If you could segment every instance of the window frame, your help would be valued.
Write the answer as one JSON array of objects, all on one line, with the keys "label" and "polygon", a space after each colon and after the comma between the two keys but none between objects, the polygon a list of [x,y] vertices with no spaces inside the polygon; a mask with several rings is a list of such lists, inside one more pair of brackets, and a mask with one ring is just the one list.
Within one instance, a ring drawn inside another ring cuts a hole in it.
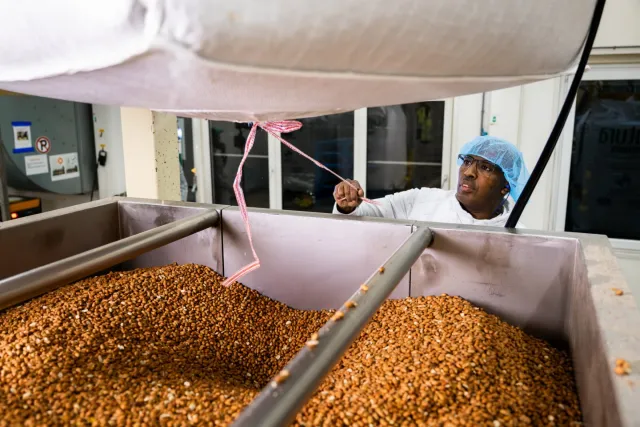
[{"label": "window frame", "polygon": [[[575,99],[571,111],[562,133],[554,166],[554,176],[557,183],[555,201],[555,213],[553,218],[552,231],[566,232],[566,213],[567,209],[572,145],[575,117]],[[635,63],[627,64],[602,64],[594,65],[584,74],[583,81],[606,80],[640,80],[640,64]],[[640,251],[640,240],[622,239],[609,239],[613,248],[630,251]],[[559,109],[564,100],[573,76],[568,76],[563,79],[561,92],[565,95],[559,97]]]},{"label": "window frame", "polygon": [[[354,179],[360,182],[366,196],[367,187],[367,107],[354,111]],[[443,145],[441,163],[441,188],[448,190],[450,186],[449,172],[451,163],[451,156],[453,125],[453,98],[432,100],[435,102],[444,102],[443,139]]]},{"label": "window frame", "polygon": [[[192,122],[194,161],[194,167],[196,170],[196,202],[201,203],[206,203],[211,204],[213,201],[213,165],[211,161],[211,154],[209,130],[209,125],[208,120],[193,118]],[[204,172],[209,170],[209,174]]]},{"label": "window frame", "polygon": [[[367,109],[363,108],[354,111],[354,176],[344,178],[352,178],[359,181],[366,192],[367,173]],[[281,210],[283,205],[282,194],[282,162],[281,158],[282,144],[273,136],[268,134],[269,190],[269,209]],[[444,101],[443,142],[441,165],[441,185],[443,189],[450,189],[451,183],[449,175],[450,171],[453,127],[453,109],[454,105],[453,98],[433,100],[437,101]],[[211,161],[200,161],[195,169],[210,170],[211,174],[196,174],[198,184],[197,201],[212,201],[213,175],[213,165]],[[209,121],[194,119],[194,141],[196,145],[195,150],[200,158],[210,159],[210,151],[205,146],[208,141],[208,134],[200,129],[208,129]]]}]

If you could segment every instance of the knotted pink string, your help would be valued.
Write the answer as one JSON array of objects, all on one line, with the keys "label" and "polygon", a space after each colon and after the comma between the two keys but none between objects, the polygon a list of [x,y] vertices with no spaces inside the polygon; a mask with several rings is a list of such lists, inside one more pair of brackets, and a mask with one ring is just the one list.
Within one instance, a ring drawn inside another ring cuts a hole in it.
[{"label": "knotted pink string", "polygon": [[[359,189],[330,169],[297,148],[282,138],[279,134],[288,133],[298,130],[302,127],[302,123],[298,121],[279,121],[262,123],[258,122],[254,123],[247,138],[243,155],[236,174],[233,185],[234,192],[249,241],[254,261],[244,267],[228,278],[223,283],[224,286],[228,286],[242,277],[260,267],[260,261],[254,247],[248,215],[246,203],[241,185],[244,164],[254,144],[257,128],[261,128],[276,138],[283,144],[295,152],[311,161],[316,165],[332,174],[342,181],[346,183],[355,190]],[[362,197],[362,201],[373,204],[379,204],[378,202]]]}]

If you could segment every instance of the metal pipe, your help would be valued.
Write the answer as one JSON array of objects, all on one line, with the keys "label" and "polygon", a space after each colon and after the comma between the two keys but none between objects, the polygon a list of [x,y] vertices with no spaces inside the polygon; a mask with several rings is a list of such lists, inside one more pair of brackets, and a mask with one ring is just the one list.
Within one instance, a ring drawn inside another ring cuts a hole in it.
[{"label": "metal pipe", "polygon": [[419,226],[415,232],[400,246],[383,266],[365,284],[368,289],[360,289],[349,299],[357,304],[351,308],[344,306],[339,310],[345,315],[341,320],[330,320],[319,331],[318,345],[311,349],[305,346],[285,368],[289,375],[288,379],[275,387],[267,385],[251,404],[247,406],[234,423],[234,427],[256,426],[267,427],[284,426],[289,425],[297,413],[348,348],[371,318],[422,253],[430,244],[433,238],[431,230],[425,226]]},{"label": "metal pipe", "polygon": [[204,213],[170,223],[64,259],[24,272],[0,281],[0,310],[22,302],[62,286],[113,266],[142,254],[210,227],[216,226],[219,220],[219,214],[215,209]]}]

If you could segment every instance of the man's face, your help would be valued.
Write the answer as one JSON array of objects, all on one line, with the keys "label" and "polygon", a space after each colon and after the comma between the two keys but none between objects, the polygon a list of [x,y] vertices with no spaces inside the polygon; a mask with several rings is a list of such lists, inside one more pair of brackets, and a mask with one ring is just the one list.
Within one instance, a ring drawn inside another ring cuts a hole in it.
[{"label": "man's face", "polygon": [[458,186],[456,195],[459,202],[463,204],[466,209],[476,212],[486,212],[490,215],[495,211],[504,197],[508,192],[507,184],[503,174],[499,167],[477,156],[464,156],[462,164],[459,169]]}]

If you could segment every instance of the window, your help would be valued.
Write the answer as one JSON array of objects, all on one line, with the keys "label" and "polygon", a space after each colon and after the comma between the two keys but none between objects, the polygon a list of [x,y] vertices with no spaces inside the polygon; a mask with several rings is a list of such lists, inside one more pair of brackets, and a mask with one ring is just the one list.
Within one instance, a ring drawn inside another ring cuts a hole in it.
[{"label": "window", "polygon": [[[354,113],[344,113],[299,120],[304,124],[300,130],[283,136],[286,140],[344,178],[353,178]],[[284,210],[300,210],[331,213],[334,204],[333,193],[335,185],[340,182],[336,177],[284,146],[281,148],[282,164],[282,202]]]},{"label": "window", "polygon": [[441,184],[445,101],[435,101],[367,109],[367,197],[377,198],[400,191],[424,187],[439,188]]},{"label": "window", "polygon": [[640,240],[640,224],[637,220],[640,213],[640,178],[636,172],[640,159],[640,78],[628,79],[595,80],[582,82],[576,101],[576,110],[565,226],[566,231],[604,234],[612,238]]},{"label": "window", "polygon": [[[444,173],[448,173],[448,153],[444,144],[449,144],[452,110],[452,102],[435,101],[364,109],[352,112],[301,119],[303,125],[300,130],[282,135],[284,139],[344,178],[358,180],[366,190],[367,197],[373,198],[412,188],[425,187],[441,187]],[[242,186],[248,206],[280,209],[331,213],[334,205],[333,191],[338,179],[280,143],[276,138],[259,129],[256,135],[256,141],[245,165]],[[210,183],[213,203],[237,206],[232,186],[250,128],[248,124],[208,121],[208,149],[198,149],[199,157],[211,158],[212,173],[206,183],[199,177],[204,188]],[[204,131],[199,124],[195,132],[207,139],[207,122],[203,121]]]},{"label": "window", "polygon": [[[250,130],[250,125],[241,123],[210,121],[209,128],[212,157],[213,181],[213,203],[231,205],[238,205],[233,190],[233,184],[244,150],[246,139]],[[260,131],[256,135],[255,143],[245,163],[241,186],[243,190],[248,207],[269,207],[269,186],[267,133]]]}]

